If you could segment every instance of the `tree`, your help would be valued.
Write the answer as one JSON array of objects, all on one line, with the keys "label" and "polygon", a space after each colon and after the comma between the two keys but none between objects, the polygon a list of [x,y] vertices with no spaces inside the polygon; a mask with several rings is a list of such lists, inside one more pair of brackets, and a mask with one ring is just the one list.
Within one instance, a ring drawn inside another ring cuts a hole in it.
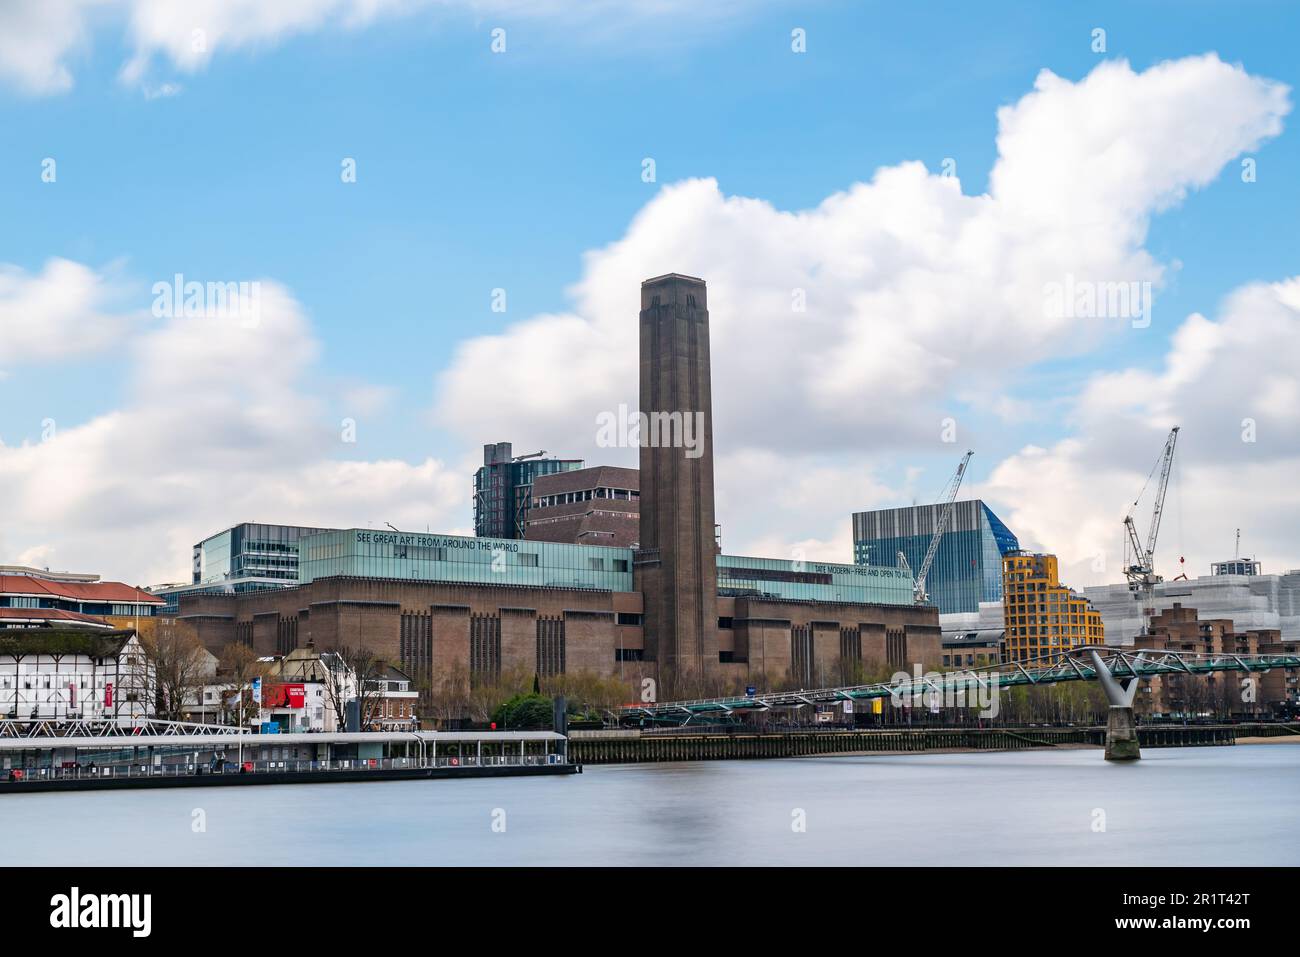
[{"label": "tree", "polygon": [[180,721],[188,703],[195,699],[211,672],[211,657],[191,627],[168,619],[147,633],[139,636],[140,645],[148,666],[146,670],[149,696],[157,716],[166,720]]},{"label": "tree", "polygon": [[326,696],[335,715],[338,729],[346,729],[348,704],[353,700],[357,701],[359,718],[363,730],[376,716],[383,693],[379,683],[387,671],[387,663],[379,658],[369,649],[361,646],[340,645],[322,655],[326,673],[325,688]]},{"label": "tree", "polygon": [[492,719],[501,730],[544,730],[553,728],[553,699],[544,695],[530,693],[516,695],[499,705],[492,714]]},{"label": "tree", "polygon": [[427,693],[427,701],[422,705],[423,711],[439,723],[463,718],[468,714],[470,703],[470,678],[467,666],[462,661],[454,661],[443,666],[433,673]]},{"label": "tree", "polygon": [[217,666],[218,674],[235,685],[236,694],[224,703],[227,723],[237,723],[241,700],[243,713],[248,714],[255,710],[251,695],[251,685],[254,679],[266,676],[267,669],[250,647],[242,642],[232,642],[223,646],[218,656]]}]

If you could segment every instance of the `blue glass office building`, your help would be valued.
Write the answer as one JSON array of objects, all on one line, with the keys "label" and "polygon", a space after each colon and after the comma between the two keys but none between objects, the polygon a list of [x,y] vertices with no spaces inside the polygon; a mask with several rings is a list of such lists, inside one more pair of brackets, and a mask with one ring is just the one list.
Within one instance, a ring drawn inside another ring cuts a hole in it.
[{"label": "blue glass office building", "polygon": [[[1002,597],[1002,556],[1019,548],[1018,538],[981,500],[957,501],[927,579],[926,589],[940,613],[977,612],[980,601],[1000,601]],[[902,551],[913,572],[918,572],[933,535],[942,505],[924,505],[853,513],[854,559],[857,565],[894,568],[898,566],[897,554]]]}]

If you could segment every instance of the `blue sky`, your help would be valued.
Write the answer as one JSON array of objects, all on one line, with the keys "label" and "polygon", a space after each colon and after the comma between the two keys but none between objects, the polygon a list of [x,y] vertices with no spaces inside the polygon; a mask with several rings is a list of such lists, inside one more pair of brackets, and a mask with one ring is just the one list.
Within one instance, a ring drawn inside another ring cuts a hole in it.
[{"label": "blue sky", "polygon": [[[0,80],[0,262],[34,275],[54,256],[80,263],[120,285],[110,302],[117,312],[148,311],[151,283],[179,272],[197,279],[273,278],[297,299],[322,349],[309,377],[329,404],[352,384],[392,388],[385,412],[366,421],[366,457],[463,463],[481,441],[547,441],[544,435],[512,434],[508,419],[492,434],[470,436],[436,413],[438,379],[464,342],[537,315],[574,309],[570,288],[584,277],[584,254],[616,242],[664,185],[711,176],[725,196],[758,197],[780,210],[806,210],[888,166],[919,159],[934,174],[952,156],[965,196],[983,194],[996,157],[997,108],[1018,102],[1044,68],[1077,83],[1105,59],[1126,59],[1138,73],[1162,61],[1211,52],[1255,76],[1297,87],[1300,10],[1286,3],[968,4],[820,3],[739,3],[730,15],[704,21],[669,14],[620,25],[617,16],[518,16],[509,11],[418,11],[357,26],[335,21],[218,48],[192,72],[156,52],[142,82],[125,82],[119,73],[137,45],[110,13],[88,19],[86,39],[61,58],[74,80],[70,90],[37,92]],[[1168,270],[1150,334],[1122,331],[1082,354],[1043,355],[999,375],[1006,395],[1038,404],[1065,403],[1096,373],[1127,367],[1159,369],[1178,323],[1192,311],[1212,316],[1237,286],[1295,275],[1300,196],[1300,139],[1289,129],[1256,149],[1259,183],[1243,185],[1235,159],[1203,190],[1153,218],[1144,248]],[[0,360],[0,437],[10,448],[39,440],[42,419],[79,424],[120,406],[130,385],[126,344],[52,364]],[[1026,443],[1047,447],[1071,434],[1069,416],[998,422],[971,412],[982,445],[970,472],[977,483]],[[922,468],[921,497],[941,487],[959,452],[915,449],[882,451],[880,480],[897,495],[908,467]],[[791,55],[790,30],[807,29],[808,53]],[[491,28],[507,28],[508,52],[490,52]],[[358,161],[358,183],[339,182],[343,157]],[[57,184],[40,182],[42,158],[57,159]],[[641,159],[656,158],[658,183],[641,182]],[[506,314],[488,308],[495,287],[509,291]],[[1092,52],[1090,31],[1106,29],[1107,53]],[[1134,471],[1144,473],[1159,446],[1149,443]],[[180,86],[175,96],[145,95],[165,82]]]}]

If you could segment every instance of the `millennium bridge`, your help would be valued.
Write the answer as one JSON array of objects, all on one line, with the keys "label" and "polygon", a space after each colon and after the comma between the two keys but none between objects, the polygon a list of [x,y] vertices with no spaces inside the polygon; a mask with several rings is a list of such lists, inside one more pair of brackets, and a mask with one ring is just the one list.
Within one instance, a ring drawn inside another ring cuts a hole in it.
[{"label": "millennium bridge", "polygon": [[721,718],[810,706],[888,698],[896,705],[934,701],[962,704],[987,701],[1004,689],[1052,685],[1072,681],[1099,680],[1110,704],[1105,756],[1109,760],[1130,760],[1140,758],[1133,703],[1141,678],[1169,675],[1204,675],[1222,672],[1264,673],[1276,668],[1300,669],[1300,655],[1246,655],[1227,653],[1197,653],[1150,649],[1128,650],[1113,646],[1083,646],[1019,662],[1006,662],[982,671],[958,670],[901,676],[891,681],[863,685],[766,693],[624,706],[617,714],[622,721],[642,720],[664,725],[687,725],[700,719]]}]

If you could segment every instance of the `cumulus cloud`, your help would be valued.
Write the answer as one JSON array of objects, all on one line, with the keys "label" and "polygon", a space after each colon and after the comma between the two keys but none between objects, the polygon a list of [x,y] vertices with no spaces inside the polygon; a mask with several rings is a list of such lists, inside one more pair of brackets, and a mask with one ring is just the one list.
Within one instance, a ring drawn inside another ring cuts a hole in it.
[{"label": "cumulus cloud", "polygon": [[33,274],[15,266],[0,263],[0,340],[5,348],[0,354],[0,369],[15,361],[36,363],[58,361],[99,351],[112,345],[142,318],[112,309],[116,291],[112,281],[87,266],[60,258],[52,258],[39,273]]},{"label": "cumulus cloud", "polygon": [[[1287,87],[1255,77],[1211,54],[1163,63],[1138,73],[1123,61],[1105,62],[1076,83],[1043,71],[1029,94],[998,112],[998,154],[987,195],[964,195],[957,177],[932,174],[916,161],[887,167],[809,210],[786,211],[760,199],[726,195],[711,178],[666,185],[635,217],[622,238],[588,255],[568,313],[530,317],[498,333],[466,341],[437,383],[436,416],[464,435],[523,434],[606,461],[612,456],[594,445],[594,411],[636,404],[636,319],[640,280],[674,270],[708,280],[717,450],[723,476],[729,457],[777,447],[794,461],[862,450],[940,451],[940,420],[978,408],[1013,417],[1018,407],[998,386],[1040,360],[1082,353],[1133,320],[1115,314],[1085,319],[1050,308],[1048,288],[1064,283],[1161,283],[1164,267],[1143,247],[1151,216],[1213,180],[1233,158],[1277,134],[1290,107]],[[770,528],[754,541],[800,541],[813,526]],[[744,486],[720,482],[720,515],[729,501],[749,503]],[[501,389],[500,369],[512,369],[511,390]],[[840,478],[852,483],[855,469],[846,467]]]},{"label": "cumulus cloud", "polygon": [[[207,313],[158,321],[130,340],[127,396],[120,408],[80,423],[57,423],[43,441],[0,447],[0,502],[4,502],[3,547],[8,554],[146,583],[183,579],[187,574],[190,546],[209,533],[242,521],[338,526],[391,523],[410,528],[447,527],[464,509],[464,476],[430,457],[421,462],[361,458],[309,385],[321,349],[298,303],[283,286],[262,280],[257,323]],[[52,310],[52,320],[74,337],[93,313],[70,307],[66,316]],[[71,276],[85,278],[88,270],[66,263]]]},{"label": "cumulus cloud", "polygon": [[[1295,542],[1300,523],[1300,500],[1295,493],[1295,476],[1300,473],[1300,393],[1292,358],[1300,352],[1300,276],[1276,283],[1247,285],[1228,296],[1217,320],[1193,313],[1181,325],[1159,370],[1134,368],[1098,373],[1087,382],[1072,408],[1073,436],[1048,448],[1029,447],[1000,463],[983,492],[1003,506],[1004,516],[1026,542],[1058,552],[1075,585],[1122,580],[1122,519],[1141,490],[1171,426],[1180,426],[1173,476],[1157,549],[1157,570],[1169,578],[1179,573],[1179,557],[1185,557],[1188,575],[1208,574],[1210,562],[1230,557],[1237,527],[1243,529],[1243,552],[1259,557],[1271,572],[1297,566]],[[1139,530],[1146,534],[1153,499],[1149,489],[1135,511]]]},{"label": "cumulus cloud", "polygon": [[16,2],[0,5],[0,79],[8,79],[21,90],[34,94],[63,93],[73,86],[73,76],[66,62],[87,43],[91,7],[99,5],[88,0],[45,0],[37,3]]}]

